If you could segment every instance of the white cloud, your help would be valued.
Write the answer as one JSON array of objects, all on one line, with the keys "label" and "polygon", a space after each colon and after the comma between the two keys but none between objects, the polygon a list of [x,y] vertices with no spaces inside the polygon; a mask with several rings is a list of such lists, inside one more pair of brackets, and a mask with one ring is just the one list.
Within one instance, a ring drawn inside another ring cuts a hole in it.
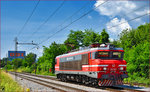
[{"label": "white cloud", "polygon": [[[106,25],[106,26],[108,33],[114,35],[112,34],[118,35],[118,34],[122,32],[120,31],[123,31],[125,29],[131,29],[131,27],[127,21],[123,18],[120,19],[120,20],[117,18],[112,19],[110,22],[109,21]],[[119,24],[120,24],[119,26],[115,26]],[[113,27],[114,26],[116,27]]]},{"label": "white cloud", "polygon": [[[96,9],[101,15],[112,16],[113,17],[119,14],[120,13],[127,13],[128,11],[133,9],[136,8],[136,4],[130,1],[108,1],[108,2],[104,4]],[[95,4],[94,6],[96,7],[105,1],[98,0]]]},{"label": "white cloud", "polygon": [[[134,17],[142,15],[148,12],[149,10],[149,4],[148,6],[147,2],[143,2],[131,1],[126,0],[128,1],[116,1],[112,0],[114,1],[109,1],[97,8],[96,9],[97,13],[98,11],[100,15],[105,15],[111,17],[119,16],[131,19],[131,18],[135,18]],[[105,1],[99,0],[94,4],[94,7],[96,7]],[[133,11],[135,12],[132,12]]]},{"label": "white cloud", "polygon": [[[110,21],[106,23],[106,28],[110,36],[110,38],[118,39],[117,38],[119,37],[117,37],[121,32],[122,30],[127,29],[131,29],[131,27],[129,23],[126,21],[129,20],[130,20],[142,15],[143,15],[150,12],[149,9],[149,1],[133,1],[129,0],[123,1],[119,0],[115,1],[114,0],[110,1],[110,0],[105,3],[104,2],[106,1],[102,0],[98,0],[94,5],[94,7],[98,7],[95,9],[100,15],[104,15],[108,17],[109,17]],[[131,26],[135,27],[135,25],[137,26],[145,22],[146,22],[147,17],[142,17],[140,18],[139,18],[130,23],[134,25]],[[104,3],[103,5],[99,6],[100,4]],[[115,26],[115,27],[111,27],[113,26]],[[119,25],[117,26],[114,25]]]}]

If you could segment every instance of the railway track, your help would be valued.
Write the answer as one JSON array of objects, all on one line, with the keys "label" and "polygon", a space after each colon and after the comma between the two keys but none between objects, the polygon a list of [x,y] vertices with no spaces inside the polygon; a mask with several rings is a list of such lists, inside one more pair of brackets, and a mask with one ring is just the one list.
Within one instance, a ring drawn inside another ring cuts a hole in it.
[{"label": "railway track", "polygon": [[[71,84],[69,82],[68,85],[64,85],[68,83],[66,83],[59,81],[58,80],[56,84],[56,82],[53,82],[57,80],[47,79],[43,78],[35,76],[36,75],[33,76],[29,74],[18,73],[12,72],[8,72],[11,74],[15,75],[16,73],[17,77],[21,77],[20,78],[28,80],[44,86],[57,90],[63,92],[69,92],[67,91],[72,92],[72,91],[75,92],[73,91],[78,92],[84,92],[96,90],[97,91],[102,91],[102,90],[94,88],[89,88],[88,90],[88,87],[84,87],[84,89],[82,89],[82,86],[81,88],[79,84],[78,86],[75,84]],[[107,91],[103,90],[105,91],[103,92],[109,92]]]},{"label": "railway track", "polygon": [[[23,79],[25,79],[36,83],[50,88],[54,89],[58,91],[64,92],[69,91],[80,91],[85,92],[87,91],[75,88],[68,86],[67,86],[60,84],[52,82],[47,81],[40,79],[27,76],[17,73],[17,76]],[[14,75],[16,74],[13,72],[9,72]],[[66,89],[67,89],[67,90],[66,91]]]},{"label": "railway track", "polygon": [[[27,73],[16,73],[18,77],[20,77],[27,80],[34,82],[47,87],[58,90],[59,91],[80,91],[84,92],[89,91],[91,90],[84,90],[80,88],[81,89],[73,87],[64,85],[61,84],[62,82],[60,81],[55,77],[50,76],[38,75]],[[77,84],[81,86],[86,87],[88,86],[88,88],[95,88],[91,91],[95,91],[96,88],[98,92],[98,90],[101,91],[107,91],[120,92],[124,91],[133,92],[146,92],[142,90],[138,90],[131,88],[132,89],[121,86],[109,87],[95,87],[88,85],[86,85],[86,86],[81,83],[79,83],[68,81],[70,82],[66,82],[70,84],[68,85],[75,85]],[[55,81],[60,82],[60,84],[56,83],[44,80],[43,79],[46,79]],[[15,72],[14,72],[10,72],[8,73],[15,74]],[[41,79],[37,79],[37,78],[41,78]]]}]

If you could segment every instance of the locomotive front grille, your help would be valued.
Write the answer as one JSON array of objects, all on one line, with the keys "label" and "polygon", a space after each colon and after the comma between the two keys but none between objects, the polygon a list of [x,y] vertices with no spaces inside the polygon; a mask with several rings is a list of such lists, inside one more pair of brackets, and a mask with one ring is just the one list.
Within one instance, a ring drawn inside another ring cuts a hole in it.
[{"label": "locomotive front grille", "polygon": [[119,80],[110,80],[104,79],[106,80],[99,80],[98,85],[101,86],[111,86],[122,85],[123,83],[121,79]]}]

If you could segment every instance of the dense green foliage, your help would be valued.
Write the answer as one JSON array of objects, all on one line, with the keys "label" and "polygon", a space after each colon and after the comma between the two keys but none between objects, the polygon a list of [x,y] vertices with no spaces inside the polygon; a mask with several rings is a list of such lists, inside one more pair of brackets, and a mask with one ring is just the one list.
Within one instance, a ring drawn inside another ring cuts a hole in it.
[{"label": "dense green foliage", "polygon": [[71,30],[69,35],[68,36],[67,40],[65,40],[64,44],[68,46],[67,47],[69,50],[74,49],[76,49],[80,47],[88,46],[93,43],[105,43],[109,42],[108,38],[109,40],[109,35],[108,34],[105,30],[104,28],[102,32],[101,33],[101,34],[95,32],[91,29],[87,29],[83,31],[79,30],[80,31],[75,31]]},{"label": "dense green foliage", "polygon": [[100,39],[99,43],[108,43],[109,41],[108,37],[109,39],[109,35],[108,34],[105,30],[104,28],[103,31],[101,33]]},{"label": "dense green foliage", "polygon": [[5,65],[5,69],[9,69],[8,70],[12,69],[16,70],[17,69],[22,69],[23,72],[30,72],[30,73],[37,68],[34,66],[36,65],[35,60],[36,62],[36,54],[32,53],[28,53],[30,54],[26,54],[28,55],[24,58],[26,59],[19,59],[21,58],[14,59],[11,61],[4,62],[7,60],[3,60],[1,61],[6,63],[4,63]]},{"label": "dense green foliage", "polygon": [[42,72],[49,73],[49,69],[53,70],[52,71],[53,74],[54,72],[55,58],[57,56],[66,52],[67,51],[67,47],[65,45],[61,44],[56,44],[55,42],[53,43],[49,46],[49,49],[48,47],[44,47],[43,56],[38,59],[37,66],[37,72],[40,73],[44,73]]},{"label": "dense green foliage", "polygon": [[117,41],[112,42],[117,46],[119,47],[123,47],[125,51],[124,56],[124,58],[127,62],[127,69],[129,77],[128,79],[125,79],[129,81],[139,82],[143,83],[150,84],[149,79],[149,53],[150,55],[149,46],[149,24],[144,24],[146,25],[142,25],[137,28],[138,29],[126,30],[122,31],[122,33],[120,35],[120,39]]}]

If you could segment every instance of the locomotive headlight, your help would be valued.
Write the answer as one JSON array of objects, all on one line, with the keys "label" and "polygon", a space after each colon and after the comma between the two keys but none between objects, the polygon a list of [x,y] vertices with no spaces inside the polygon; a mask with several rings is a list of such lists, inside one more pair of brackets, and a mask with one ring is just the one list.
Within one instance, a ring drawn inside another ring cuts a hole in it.
[{"label": "locomotive headlight", "polygon": [[107,70],[106,66],[105,68],[104,66],[103,70]]},{"label": "locomotive headlight", "polygon": [[123,70],[125,68],[121,67],[120,66],[120,70]]}]

